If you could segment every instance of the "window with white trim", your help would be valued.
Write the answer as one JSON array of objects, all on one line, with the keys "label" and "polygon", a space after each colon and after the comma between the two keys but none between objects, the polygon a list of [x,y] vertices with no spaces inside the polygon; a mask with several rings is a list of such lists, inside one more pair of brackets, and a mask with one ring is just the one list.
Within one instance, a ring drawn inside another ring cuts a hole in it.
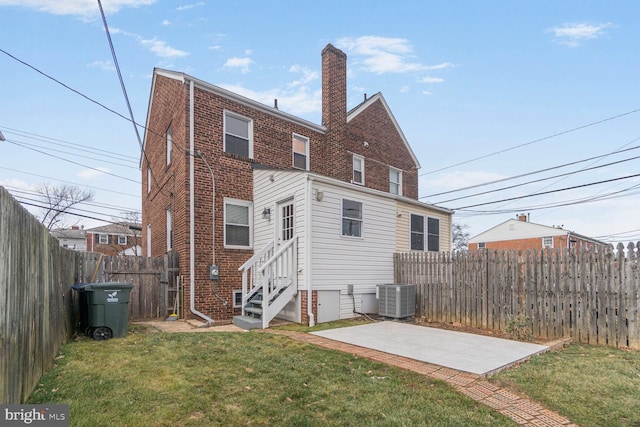
[{"label": "window with white trim", "polygon": [[127,245],[127,236],[125,235],[118,235],[117,238],[117,244],[120,245]]},{"label": "window with white trim", "polygon": [[411,250],[424,251],[425,243],[424,216],[421,215],[411,214],[410,219],[410,246]]},{"label": "window with white trim", "polygon": [[478,249],[486,249],[486,244],[485,242],[482,242],[478,243]]},{"label": "window with white trim", "polygon": [[293,162],[293,167],[299,169],[305,170],[309,170],[309,138],[303,136],[298,134],[293,133],[292,140]]},{"label": "window with white trim", "polygon": [[553,248],[553,237],[543,237],[542,240],[542,247],[545,248]]},{"label": "window with white trim", "polygon": [[172,212],[170,208],[166,210],[166,233],[167,251],[171,251],[172,249],[173,232],[172,227]]},{"label": "window with white trim", "polygon": [[364,185],[364,158],[360,156],[353,154],[353,175],[352,182],[358,184]]},{"label": "window with white trim", "polygon": [[244,157],[253,158],[253,147],[252,143],[253,131],[253,121],[250,119],[225,110],[224,117],[224,152],[233,154]]},{"label": "window with white trim", "polygon": [[346,199],[342,199],[342,236],[358,237],[362,237],[363,213],[363,206],[361,202]]},{"label": "window with white trim", "polygon": [[150,166],[147,166],[147,192],[150,193],[151,191],[151,180],[152,176],[151,174],[151,170]]},{"label": "window with white trim", "polygon": [[166,132],[166,163],[168,166],[171,162],[172,148],[173,143],[172,142],[172,128],[170,125]]},{"label": "window with white trim", "polygon": [[391,194],[400,195],[402,194],[402,173],[399,169],[391,168],[389,170],[389,191]]},{"label": "window with white trim", "polygon": [[109,242],[109,235],[107,234],[98,234],[98,243],[101,244],[108,244]]},{"label": "window with white trim", "polygon": [[232,291],[233,295],[233,308],[241,308],[242,306],[242,290],[234,290]]},{"label": "window with white trim", "polygon": [[224,217],[225,229],[225,247],[236,248],[251,248],[252,244],[252,202],[233,199],[225,199]]},{"label": "window with white trim", "polygon": [[440,231],[440,220],[437,218],[433,218],[429,217],[427,220],[427,251],[439,251]]}]

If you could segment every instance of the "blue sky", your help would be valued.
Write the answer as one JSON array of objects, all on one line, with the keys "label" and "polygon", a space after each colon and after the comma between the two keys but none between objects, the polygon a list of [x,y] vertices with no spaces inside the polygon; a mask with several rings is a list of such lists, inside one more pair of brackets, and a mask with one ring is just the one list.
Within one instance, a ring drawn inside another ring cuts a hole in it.
[{"label": "blue sky", "polygon": [[[640,190],[640,168],[640,125],[640,60],[638,56],[640,5],[637,1],[443,1],[201,1],[103,0],[103,5],[136,122],[145,123],[153,67],[181,71],[270,105],[276,97],[281,110],[320,123],[320,52],[330,42],[348,54],[348,107],[361,103],[364,94],[382,93],[420,161],[420,194],[423,200],[457,210],[453,221],[467,225],[472,236],[521,213],[529,213],[532,222],[558,226],[608,241],[640,241],[640,222],[636,215]],[[81,207],[85,215],[108,219],[140,207],[139,144],[130,122],[25,66],[20,60],[124,116],[128,115],[96,0],[0,0],[0,58],[2,103],[0,107],[0,129],[7,141],[0,142],[0,184],[26,199],[37,184],[68,182],[92,187],[96,195],[93,204]],[[495,181],[501,182],[446,194],[437,194]],[[98,221],[77,219],[87,226],[101,225]]]}]

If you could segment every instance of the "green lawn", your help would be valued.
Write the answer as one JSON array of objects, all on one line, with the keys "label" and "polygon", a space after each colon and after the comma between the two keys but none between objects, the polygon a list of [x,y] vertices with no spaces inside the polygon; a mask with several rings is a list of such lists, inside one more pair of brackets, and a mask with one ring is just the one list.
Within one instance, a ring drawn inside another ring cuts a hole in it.
[{"label": "green lawn", "polygon": [[66,345],[52,368],[41,380],[29,403],[64,403],[70,405],[71,426],[232,426],[241,425],[264,426],[369,426],[490,426],[515,425],[510,419],[456,392],[446,384],[417,374],[351,355],[314,346],[267,333],[196,333],[180,334],[148,333],[136,326],[127,337],[100,342],[82,337]]},{"label": "green lawn", "polygon": [[640,351],[627,351],[604,347],[572,345],[563,350],[534,357],[530,362],[503,372],[492,378],[492,382],[521,391],[551,409],[570,418],[573,422],[583,426],[640,426]]}]

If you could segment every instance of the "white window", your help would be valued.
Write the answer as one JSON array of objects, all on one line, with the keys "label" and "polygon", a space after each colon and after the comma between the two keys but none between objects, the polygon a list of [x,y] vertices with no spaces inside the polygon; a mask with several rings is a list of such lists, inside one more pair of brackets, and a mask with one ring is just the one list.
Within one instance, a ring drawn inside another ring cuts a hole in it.
[{"label": "white window", "polygon": [[118,235],[117,238],[117,244],[120,245],[127,245],[127,236],[123,235]]},{"label": "white window", "polygon": [[147,191],[148,193],[151,192],[151,180],[152,176],[151,173],[151,169],[148,165],[147,168]]},{"label": "white window", "polygon": [[429,251],[439,251],[440,230],[439,219],[435,218],[427,217],[425,222],[425,216],[415,214],[411,214],[410,222],[410,238],[411,250],[425,251],[425,249]]},{"label": "white window", "polygon": [[424,251],[425,245],[425,237],[424,216],[421,215],[411,214],[410,223],[410,240],[411,250]]},{"label": "white window", "polygon": [[358,184],[364,185],[364,158],[360,156],[353,155],[353,177],[352,182]]},{"label": "white window", "polygon": [[542,243],[543,248],[553,248],[553,237],[544,237],[543,236]]},{"label": "white window", "polygon": [[303,136],[293,133],[293,167],[299,169],[305,170],[309,170],[309,139]]},{"label": "white window", "polygon": [[427,218],[427,231],[428,235],[427,237],[428,251],[439,251],[440,231],[440,220],[437,218]]},{"label": "white window", "polygon": [[173,232],[172,229],[172,214],[171,209],[167,209],[166,212],[166,235],[167,247],[167,251],[171,251],[172,249]]},{"label": "white window", "polygon": [[251,227],[252,221],[252,206],[251,202],[241,200],[229,199],[225,199],[224,219],[225,225],[225,247],[238,248],[250,248],[252,245]]},{"label": "white window", "polygon": [[253,123],[251,119],[226,111],[225,110],[224,121],[224,152],[233,154],[244,157],[251,158],[253,157],[253,147],[252,143],[253,129]]},{"label": "white window", "polygon": [[242,290],[233,290],[233,308],[241,308],[242,306]]},{"label": "white window", "polygon": [[173,145],[172,140],[172,129],[170,125],[166,133],[166,163],[168,166],[171,162],[172,146]]},{"label": "white window", "polygon": [[99,234],[98,237],[98,243],[101,244],[108,244],[109,242],[109,235],[107,234]]},{"label": "white window", "polygon": [[400,195],[402,194],[402,173],[399,169],[389,168],[389,190],[391,194]]},{"label": "white window", "polygon": [[485,242],[482,242],[478,243],[478,249],[486,249],[486,244]]},{"label": "white window", "polygon": [[151,257],[152,256],[151,243],[151,224],[148,224],[147,227],[146,241],[147,253],[147,257]]},{"label": "white window", "polygon": [[342,236],[358,237],[362,237],[363,214],[362,203],[353,200],[343,199],[342,202]]}]

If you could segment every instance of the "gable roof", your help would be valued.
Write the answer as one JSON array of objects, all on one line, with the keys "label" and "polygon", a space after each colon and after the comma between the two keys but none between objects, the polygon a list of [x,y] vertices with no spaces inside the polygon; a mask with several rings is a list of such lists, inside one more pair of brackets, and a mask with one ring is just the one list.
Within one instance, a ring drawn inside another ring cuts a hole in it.
[{"label": "gable roof", "polygon": [[505,241],[521,239],[549,237],[570,235],[599,244],[606,245],[606,243],[597,240],[562,228],[543,225],[515,219],[510,219],[498,225],[469,239],[469,243],[493,242],[498,241]]},{"label": "gable roof", "polygon": [[127,235],[135,235],[135,232],[141,230],[141,224],[132,222],[123,222],[119,223],[115,223],[96,227],[86,230],[87,233],[98,234]]},{"label": "gable roof", "polygon": [[377,101],[381,102],[392,122],[396,130],[400,136],[407,150],[410,154],[417,168],[422,168],[414,152],[408,142],[403,132],[391,111],[382,94],[379,92],[370,97],[347,113],[347,124],[349,122],[367,109]]}]

